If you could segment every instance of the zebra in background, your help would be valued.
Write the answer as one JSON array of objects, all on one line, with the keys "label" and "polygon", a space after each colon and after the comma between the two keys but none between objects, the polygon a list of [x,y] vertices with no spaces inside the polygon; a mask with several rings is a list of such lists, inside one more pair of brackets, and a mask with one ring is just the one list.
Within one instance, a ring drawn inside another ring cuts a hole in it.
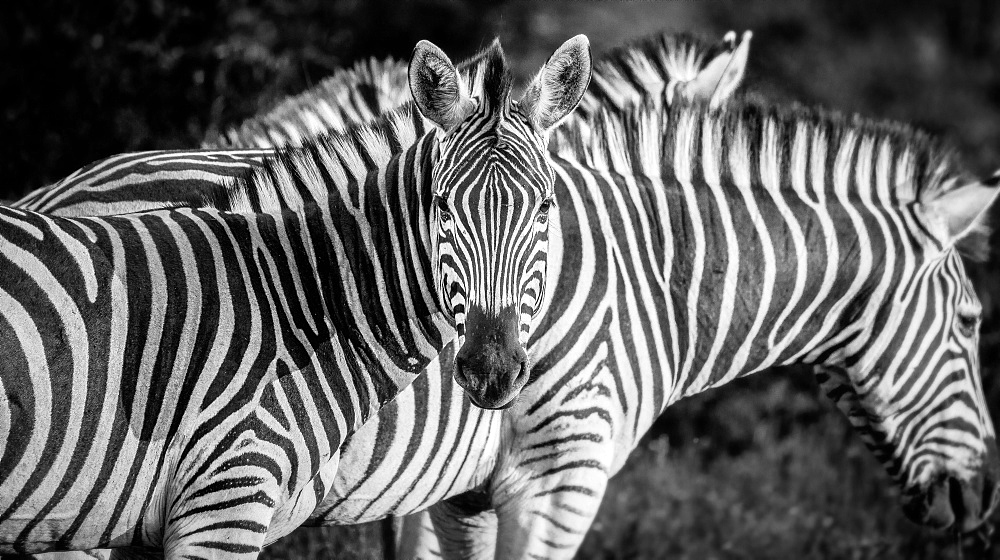
[{"label": "zebra in background", "polygon": [[[512,106],[508,71],[498,44],[489,49],[473,84],[462,83],[454,67],[440,50],[426,42],[418,44],[411,67],[411,80],[421,108],[446,134],[431,132],[418,137],[411,133],[424,122],[407,109],[387,118],[388,128],[399,131],[392,141],[407,150],[394,156],[388,137],[373,135],[374,129],[355,130],[353,135],[332,137],[307,149],[283,152],[231,186],[204,187],[204,192],[220,198],[211,200],[216,206],[230,210],[293,209],[295,217],[308,211],[314,198],[336,200],[338,210],[308,212],[309,216],[320,215],[319,225],[342,225],[346,228],[328,235],[327,241],[350,248],[335,264],[355,282],[348,291],[351,313],[378,312],[369,308],[373,301],[388,307],[391,294],[406,299],[408,315],[391,315],[379,329],[348,328],[355,338],[378,335],[379,342],[397,342],[398,348],[367,353],[348,336],[343,353],[362,359],[352,370],[353,377],[361,375],[363,365],[387,357],[405,361],[405,365],[422,369],[428,364],[399,354],[400,347],[406,348],[406,341],[421,340],[413,335],[430,328],[419,323],[442,302],[454,305],[454,300],[434,292],[441,283],[443,257],[440,247],[442,239],[452,239],[444,230],[467,232],[442,223],[441,198],[459,195],[471,200],[489,197],[503,188],[509,193],[518,191],[508,185],[528,190],[526,194],[540,196],[549,190],[554,176],[547,162],[542,133],[574,109],[590,78],[589,46],[585,37],[577,36],[555,52],[529,89],[531,97]],[[491,204],[488,210],[497,212],[496,218],[463,214],[464,219],[485,221],[490,227],[490,243],[501,242],[499,247],[515,247],[519,238],[526,239],[531,248],[522,262],[512,262],[502,268],[503,275],[492,276],[494,270],[484,270],[487,280],[466,274],[463,278],[472,286],[461,294],[495,293],[490,281],[511,281],[516,288],[503,288],[498,292],[508,294],[519,289],[531,290],[533,294],[544,294],[544,270],[546,221],[534,219],[534,205],[526,223],[514,224],[507,213],[513,205],[506,199],[502,207]],[[128,542],[111,541],[103,533],[95,543],[94,536],[67,537],[55,544],[33,542],[31,535],[18,534],[7,550],[42,550],[46,547],[115,546],[158,544],[154,519],[148,522],[154,528]],[[434,281],[428,285],[426,276],[415,279],[405,269],[393,272],[395,282],[385,282],[378,269],[358,274],[351,272],[346,258],[359,258],[377,246],[380,251],[369,253],[368,260],[398,263],[419,260],[418,274],[427,270]],[[289,239],[306,229],[305,240],[318,235],[308,228],[280,222],[286,212],[273,218],[266,236],[254,231],[256,245],[245,251],[256,257],[262,243],[280,244],[283,250],[293,254]],[[296,516],[324,495],[333,462],[321,462],[323,478],[306,497],[293,502]],[[308,314],[291,311],[278,334],[304,329],[303,322],[316,323]],[[274,280],[258,282],[259,299],[280,298],[285,291]],[[484,262],[497,262],[490,252],[501,253],[497,246],[478,247],[475,240],[461,249],[481,255]],[[276,259],[266,263],[270,274],[290,273],[291,280],[297,280],[296,268]],[[452,165],[467,173],[487,173],[489,182],[469,184],[450,170]],[[315,248],[294,255],[309,262],[327,262],[329,257]],[[391,243],[395,234],[431,244],[415,245],[424,251]],[[50,223],[74,223],[14,209],[14,213]],[[188,219],[200,211],[150,214],[155,219],[183,216]],[[280,528],[286,533],[302,520],[295,516],[292,520],[282,518]],[[416,298],[406,298],[406,288],[419,289],[423,306],[415,306]],[[361,218],[370,218],[382,228],[368,226],[349,227]],[[450,102],[461,103],[463,112],[436,110]],[[145,216],[138,214],[107,220],[141,221]],[[189,326],[166,320],[170,313],[154,314],[176,328]],[[409,200],[396,191],[421,193],[422,198]],[[420,224],[419,236],[408,235],[407,225]],[[503,145],[487,140],[503,132]],[[465,273],[451,263],[446,274]],[[448,327],[458,314],[453,306],[444,313],[452,317]],[[233,484],[213,486],[212,492],[224,491]],[[376,287],[357,280],[369,278],[378,280]],[[525,331],[524,325],[516,325],[515,340]],[[474,192],[485,185],[491,190],[484,195]],[[105,223],[99,218],[83,218],[83,222]],[[0,517],[0,534],[8,533]],[[26,515],[34,524],[40,515]],[[471,99],[474,92],[482,94],[476,102]],[[480,323],[468,321],[474,332]],[[524,251],[507,258],[524,258]],[[193,254],[209,254],[202,250],[189,250]],[[325,327],[333,318],[322,317]],[[315,465],[317,461],[303,461],[303,465]],[[430,313],[441,322],[441,313]],[[456,281],[449,275],[448,288]],[[454,289],[446,295],[456,297]],[[405,324],[410,332],[401,332]],[[342,357],[335,354],[329,361]],[[253,553],[248,547],[241,552]],[[453,249],[443,253],[454,255]]]},{"label": "zebra in background", "polygon": [[[581,125],[580,117],[587,117],[602,106],[620,109],[649,100],[668,105],[675,99],[705,99],[715,107],[731,96],[742,81],[745,71],[752,33],[746,30],[738,42],[736,32],[728,31],[720,42],[708,42],[688,33],[662,33],[643,38],[609,51],[595,61],[593,78],[574,115],[577,127]],[[221,134],[207,137],[201,146],[212,149],[254,148],[301,146],[326,133],[340,131],[352,125],[367,123],[411,100],[405,64],[388,58],[362,61],[347,69],[339,69],[315,87],[283,101],[274,108],[249,119]],[[482,52],[457,65],[466,80],[471,79],[471,71],[482,62]]]},{"label": "zebra in background", "polygon": [[[90,164],[53,185],[36,190],[10,204],[25,209],[65,216],[96,216],[183,206],[214,206],[219,186],[257,168],[278,147],[305,145],[324,135],[342,131],[350,124],[360,124],[404,105],[411,99],[403,64],[392,59],[371,59],[337,71],[314,88],[280,103],[277,107],[203,143],[204,151],[169,150],[123,154]],[[733,92],[743,78],[751,33],[746,31],[740,44],[735,42],[735,32],[728,32],[721,42],[710,43],[686,34],[660,34],[611,51],[596,63],[602,74],[593,80],[580,104],[593,108],[599,98],[620,107],[652,97],[666,99],[663,92],[684,91],[678,98],[705,98],[718,102]],[[488,48],[458,65],[465,83],[474,82]],[[586,111],[578,110],[572,116],[579,126]],[[415,131],[419,136],[431,123],[427,122]],[[613,87],[629,93],[612,96]]]},{"label": "zebra in background", "polygon": [[[995,180],[978,183],[967,178],[954,155],[927,136],[896,124],[861,120],[809,109],[787,110],[748,103],[710,113],[699,105],[675,107],[668,113],[647,106],[630,112],[602,112],[587,126],[594,134],[567,134],[555,164],[558,234],[550,239],[560,274],[528,347],[536,376],[502,420],[500,446],[486,461],[489,476],[463,494],[430,508],[446,555],[571,556],[594,515],[608,477],[620,468],[644,431],[671,401],[765,368],[792,363],[820,365],[820,382],[901,486],[904,509],[914,522],[969,531],[990,513],[996,500],[997,466],[993,428],[984,405],[978,374],[978,305],[956,251],[975,239],[976,220],[996,195]],[[337,481],[309,523],[336,521],[353,506],[369,512],[377,484],[355,486],[356,496],[340,496]],[[461,434],[450,433],[430,450],[443,463]],[[413,444],[395,472],[404,476],[418,450]],[[391,424],[365,441],[380,445],[394,432]],[[413,497],[378,494],[384,502],[406,503]],[[366,483],[379,477],[369,470],[361,475]]]},{"label": "zebra in background", "polygon": [[[751,103],[732,103],[719,111],[683,104],[666,112],[648,107],[600,113],[591,125],[590,143],[564,144],[556,161],[562,258],[554,298],[528,347],[538,376],[504,418],[504,432],[514,442],[504,447],[483,501],[496,509],[496,520],[456,502],[432,512],[443,548],[453,553],[477,552],[488,542],[500,557],[571,557],[595,513],[608,480],[665,406],[679,399],[768,367],[796,363],[820,365],[820,381],[902,489],[903,509],[913,521],[934,527],[970,531],[989,515],[996,503],[998,470],[994,430],[982,397],[977,348],[981,310],[957,252],[962,243],[975,242],[977,221],[996,196],[996,181],[970,181],[952,153],[931,138],[906,127],[808,109],[787,109]],[[498,534],[478,534],[474,527],[498,525]]]},{"label": "zebra in background", "polygon": [[658,107],[670,105],[674,100],[705,100],[713,107],[718,107],[732,96],[742,82],[747,62],[752,31],[744,31],[738,42],[735,31],[728,31],[720,42],[712,44],[706,43],[689,34],[657,34],[611,50],[595,62],[593,81],[577,111],[581,116],[590,117],[602,108],[621,110],[640,103],[651,103]]}]

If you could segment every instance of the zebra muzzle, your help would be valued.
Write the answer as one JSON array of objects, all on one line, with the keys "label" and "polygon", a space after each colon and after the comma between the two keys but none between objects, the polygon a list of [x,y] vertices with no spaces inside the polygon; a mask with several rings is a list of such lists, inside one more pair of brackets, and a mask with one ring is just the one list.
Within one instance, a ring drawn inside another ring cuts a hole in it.
[{"label": "zebra muzzle", "polygon": [[455,380],[465,390],[473,404],[484,409],[500,409],[510,407],[528,380],[527,355],[518,338],[518,315],[512,306],[494,314],[485,313],[480,306],[472,305],[466,318],[464,343],[456,356]]},{"label": "zebra muzzle", "polygon": [[912,521],[928,527],[965,533],[975,530],[989,517],[996,505],[1000,491],[996,470],[988,469],[986,473],[974,475],[970,480],[963,480],[948,473],[938,477],[903,508]]}]

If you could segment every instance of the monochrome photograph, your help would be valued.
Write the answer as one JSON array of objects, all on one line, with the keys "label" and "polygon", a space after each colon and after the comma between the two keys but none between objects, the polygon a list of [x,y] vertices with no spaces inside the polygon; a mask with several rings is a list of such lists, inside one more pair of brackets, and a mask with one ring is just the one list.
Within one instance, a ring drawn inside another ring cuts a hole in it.
[{"label": "monochrome photograph", "polygon": [[95,0],[90,3],[39,0],[0,7],[0,114],[3,131],[0,196],[0,560],[152,559],[709,559],[980,560],[1000,558],[1000,460],[996,434],[1000,403],[1000,5],[993,0],[599,0]]}]

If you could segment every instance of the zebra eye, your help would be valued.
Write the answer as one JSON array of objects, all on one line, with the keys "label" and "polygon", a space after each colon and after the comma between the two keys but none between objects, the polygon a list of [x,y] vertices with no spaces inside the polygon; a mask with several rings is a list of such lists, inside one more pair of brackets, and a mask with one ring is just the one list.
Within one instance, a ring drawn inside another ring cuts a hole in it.
[{"label": "zebra eye", "polygon": [[554,203],[552,199],[548,199],[543,201],[539,208],[536,219],[541,223],[545,223],[547,221],[549,212]]},{"label": "zebra eye", "polygon": [[958,330],[964,337],[971,338],[975,336],[979,320],[977,315],[971,314],[959,313],[956,318]]},{"label": "zebra eye", "polygon": [[451,213],[447,207],[446,202],[441,198],[436,198],[436,204],[439,215],[440,222],[446,222],[450,221],[452,217]]}]

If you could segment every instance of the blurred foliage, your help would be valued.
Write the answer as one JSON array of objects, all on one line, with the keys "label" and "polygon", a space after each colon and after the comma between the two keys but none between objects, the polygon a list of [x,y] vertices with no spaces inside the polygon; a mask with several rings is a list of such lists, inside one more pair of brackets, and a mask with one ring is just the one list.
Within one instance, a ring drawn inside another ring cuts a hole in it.
[{"label": "blurred foliage", "polygon": [[[786,0],[635,3],[424,0],[220,0],[216,2],[131,0],[81,2],[12,2],[0,9],[0,103],[4,142],[0,142],[1,200],[54,180],[93,160],[126,150],[196,147],[205,134],[237,122],[319,80],[336,67],[368,55],[406,58],[418,39],[429,38],[458,60],[500,35],[519,75],[530,73],[567,37],[582,32],[590,36],[597,54],[635,37],[665,29],[692,30],[716,38],[729,29],[755,31],[746,86],[767,98],[818,103],[868,115],[909,121],[952,138],[975,170],[985,173],[1000,167],[1000,9],[996,0]],[[677,557],[682,558],[1000,558],[1000,546],[976,536],[962,540],[916,528],[904,520],[884,471],[854,437],[844,419],[820,398],[809,372],[801,368],[755,376],[677,403],[667,411],[610,486],[601,512],[579,555],[583,558]],[[267,549],[268,558],[379,558],[378,526],[299,530]],[[994,418],[1000,418],[1000,238],[995,235],[991,259],[968,266],[986,311],[981,346],[986,393]]]}]

